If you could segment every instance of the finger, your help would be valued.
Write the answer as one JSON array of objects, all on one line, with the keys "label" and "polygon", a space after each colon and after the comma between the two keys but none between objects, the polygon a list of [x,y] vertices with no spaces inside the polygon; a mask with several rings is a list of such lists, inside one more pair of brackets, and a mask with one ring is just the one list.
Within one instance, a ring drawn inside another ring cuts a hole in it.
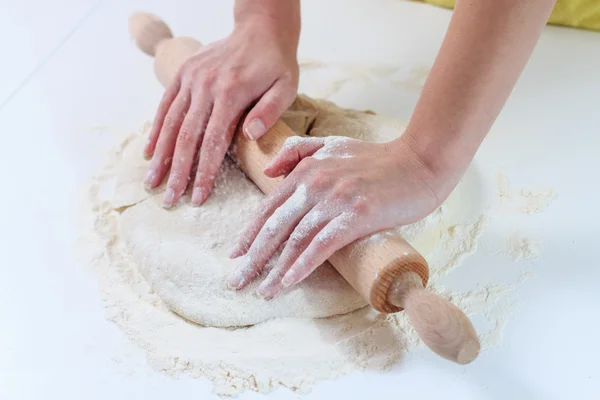
[{"label": "finger", "polygon": [[242,265],[231,274],[228,280],[229,286],[236,289],[241,289],[256,278],[263,270],[268,262],[273,256],[277,250],[293,231],[298,223],[310,209],[305,187],[301,185],[288,200],[275,211],[264,224],[252,245]]},{"label": "finger", "polygon": [[283,146],[277,154],[271,161],[264,170],[265,175],[272,178],[289,174],[301,160],[312,155],[324,146],[325,142],[324,138],[317,137],[311,138],[312,137],[292,136],[285,141]]},{"label": "finger", "polygon": [[288,178],[281,183],[264,201],[258,214],[258,215],[238,239],[236,244],[230,254],[230,258],[236,258],[246,254],[263,226],[276,209],[282,205],[296,190],[296,186],[293,179]]},{"label": "finger", "polygon": [[259,296],[263,297],[265,300],[269,300],[276,296],[280,292],[284,289],[284,288],[281,282],[284,275],[286,274],[287,270],[280,266],[276,266],[270,271],[268,275],[265,279],[260,285],[257,291]]},{"label": "finger", "polygon": [[290,78],[281,78],[274,82],[270,89],[264,94],[248,114],[243,125],[243,132],[249,140],[256,140],[261,137],[271,128],[284,112],[293,102],[296,96],[296,89]]},{"label": "finger", "polygon": [[218,102],[214,107],[206,128],[206,132],[200,148],[200,153],[192,197],[192,204],[198,206],[204,203],[213,187],[216,176],[224,158],[243,110],[242,108],[228,106],[222,102]]},{"label": "finger", "polygon": [[175,146],[177,135],[183,122],[184,116],[190,105],[190,97],[189,92],[180,91],[175,100],[172,104],[163,122],[154,154],[147,174],[144,183],[148,189],[154,188],[160,184],[169,168]]},{"label": "finger", "polygon": [[306,249],[296,260],[292,266],[282,279],[282,285],[285,287],[298,283],[303,280],[334,253],[341,248],[359,238],[361,233],[356,229],[352,229],[354,219],[346,214],[342,214],[335,218],[317,234]]},{"label": "finger", "polygon": [[164,93],[158,108],[147,143],[146,144],[144,151],[146,157],[151,157],[154,153],[157,141],[158,141],[159,135],[166,116],[180,89],[180,79],[175,79],[173,83],[168,87]]},{"label": "finger", "polygon": [[192,101],[190,109],[184,119],[177,137],[170,175],[163,201],[163,206],[169,208],[176,204],[184,193],[189,181],[192,168],[202,139],[202,135],[206,126],[211,109],[210,103],[204,100]]},{"label": "finger", "polygon": [[258,288],[258,293],[264,298],[269,299],[275,296],[283,287],[281,280],[296,260],[310,244],[315,236],[331,221],[331,217],[315,207],[308,213],[303,218],[298,224],[289,238],[275,266]]}]

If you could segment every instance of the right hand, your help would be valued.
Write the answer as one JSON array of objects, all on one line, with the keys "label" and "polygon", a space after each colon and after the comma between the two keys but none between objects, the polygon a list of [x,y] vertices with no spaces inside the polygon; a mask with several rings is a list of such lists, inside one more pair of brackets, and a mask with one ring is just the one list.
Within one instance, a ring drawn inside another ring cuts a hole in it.
[{"label": "right hand", "polygon": [[171,166],[162,206],[169,208],[177,203],[186,189],[196,162],[197,168],[192,195],[192,204],[199,206],[206,200],[213,186],[217,174],[241,117],[252,106],[243,124],[243,132],[251,141],[260,138],[292,103],[296,96],[299,70],[296,56],[297,38],[292,35],[281,35],[259,16],[252,21],[236,27],[229,37],[206,46],[184,63],[174,80],[167,89],[161,102],[145,150],[145,155],[152,158],[151,165],[144,182],[148,190],[161,184]]}]

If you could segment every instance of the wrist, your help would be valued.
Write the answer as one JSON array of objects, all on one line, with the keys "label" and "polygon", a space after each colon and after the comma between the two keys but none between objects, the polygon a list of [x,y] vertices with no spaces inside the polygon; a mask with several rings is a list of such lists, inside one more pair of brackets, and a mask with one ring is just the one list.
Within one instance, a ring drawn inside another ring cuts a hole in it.
[{"label": "wrist", "polygon": [[299,33],[292,29],[279,27],[279,23],[269,18],[262,15],[254,15],[252,16],[246,16],[243,21],[237,22],[234,27],[233,34],[238,36],[245,41],[259,43],[263,46],[276,46],[284,54],[291,58],[296,59],[299,39]]},{"label": "wrist", "polygon": [[406,149],[404,152],[410,153],[410,157],[414,159],[419,171],[419,177],[429,185],[439,202],[441,204],[452,191],[461,179],[472,158],[461,154],[454,146],[437,139],[435,134],[431,132],[416,132],[411,130],[409,126],[400,138],[396,139],[398,145]]},{"label": "wrist", "polygon": [[300,8],[298,0],[288,0],[284,1],[276,0],[237,0],[234,9],[234,30],[251,30],[260,32],[262,34],[269,34],[297,48],[300,34]]}]

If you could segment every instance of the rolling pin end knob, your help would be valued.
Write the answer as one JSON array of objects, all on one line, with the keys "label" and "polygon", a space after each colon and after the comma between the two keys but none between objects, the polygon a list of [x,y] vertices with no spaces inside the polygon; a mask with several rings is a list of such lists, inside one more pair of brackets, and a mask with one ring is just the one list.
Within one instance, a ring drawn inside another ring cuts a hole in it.
[{"label": "rolling pin end knob", "polygon": [[471,362],[478,356],[480,349],[480,344],[474,328],[467,316],[456,306],[432,292],[424,289],[421,279],[415,273],[406,273],[393,283],[388,294],[388,301],[406,311],[413,326],[426,345],[437,354],[459,364],[467,364]]},{"label": "rolling pin end knob", "polygon": [[142,12],[136,12],[130,16],[128,24],[129,32],[135,41],[137,46],[145,53],[151,56],[155,56],[159,43],[165,40],[173,38],[173,35],[169,27],[160,18],[153,14]]},{"label": "rolling pin end knob", "polygon": [[473,339],[464,341],[462,346],[459,350],[455,361],[459,364],[464,365],[468,364],[475,360],[479,354],[480,350],[480,344],[478,340],[471,340]]}]

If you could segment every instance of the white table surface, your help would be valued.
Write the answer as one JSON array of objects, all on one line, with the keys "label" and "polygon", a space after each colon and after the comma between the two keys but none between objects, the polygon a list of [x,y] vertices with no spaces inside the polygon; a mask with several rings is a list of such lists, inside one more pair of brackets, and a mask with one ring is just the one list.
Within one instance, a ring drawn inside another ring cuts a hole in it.
[{"label": "white table surface", "polygon": [[[96,279],[77,261],[73,249],[78,230],[77,212],[79,186],[100,164],[112,133],[131,132],[153,116],[162,91],[153,75],[150,59],[141,54],[127,37],[127,17],[133,10],[150,10],[165,18],[177,34],[194,35],[206,43],[226,35],[231,27],[231,1],[180,0],[176,1],[0,0],[0,125],[2,132],[0,226],[0,399],[195,399],[212,397],[208,380],[172,379],[155,372],[146,365],[143,352],[131,345],[118,328],[104,319]],[[355,373],[337,380],[320,383],[304,399],[353,398],[397,398],[415,395],[422,399],[600,399],[600,317],[599,212],[600,128],[600,34],[549,26],[510,100],[475,159],[483,192],[494,195],[498,170],[506,174],[517,187],[552,187],[558,196],[547,210],[534,216],[510,214],[491,220],[478,251],[460,269],[493,275],[515,263],[492,253],[515,230],[543,239],[542,259],[531,266],[535,274],[518,291],[519,307],[506,326],[500,346],[486,352],[470,366],[458,367],[423,351],[407,356],[388,373]],[[411,69],[431,66],[451,13],[434,7],[392,0],[364,1],[307,1],[303,2],[304,25],[299,58],[367,65],[396,65],[407,76]],[[345,106],[367,108],[408,120],[419,93],[381,82],[368,89],[350,88],[332,98]],[[299,399],[298,395],[281,388],[268,396],[274,399]],[[117,364],[110,358],[126,354],[127,363]],[[244,393],[242,400],[263,397],[255,393]]]}]

